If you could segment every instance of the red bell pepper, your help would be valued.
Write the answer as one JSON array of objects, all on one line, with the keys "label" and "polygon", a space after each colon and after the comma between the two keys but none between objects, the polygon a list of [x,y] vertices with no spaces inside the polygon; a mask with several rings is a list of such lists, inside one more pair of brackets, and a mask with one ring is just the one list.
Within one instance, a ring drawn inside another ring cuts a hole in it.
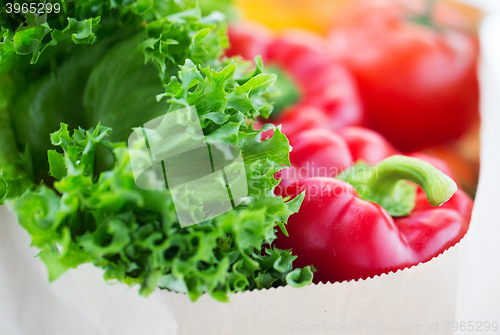
[{"label": "red bell pepper", "polygon": [[[334,177],[360,160],[373,165],[390,156],[399,152],[386,140],[382,136],[371,130],[357,127],[349,127],[336,132],[321,128],[321,124],[314,128],[288,134],[287,130],[293,128],[284,122],[282,130],[288,136],[293,149],[290,154],[291,167],[281,171],[276,176],[283,179],[278,188],[284,187],[298,180],[311,177]],[[295,127],[304,126],[308,123],[303,122]],[[270,136],[267,132],[263,137]]]},{"label": "red bell pepper", "polygon": [[[287,115],[282,125],[282,130],[289,138],[293,149],[290,154],[290,160],[293,166],[278,173],[277,177],[283,179],[278,187],[284,187],[298,180],[313,177],[334,177],[357,162],[362,161],[369,165],[375,165],[385,158],[401,153],[380,134],[370,129],[358,127],[347,127],[336,132],[322,128],[324,124],[317,123],[311,118],[304,117],[300,119],[294,118],[301,113]],[[420,159],[429,163],[457,182],[455,175],[445,162],[434,156],[420,152],[408,153],[407,156]],[[272,136],[272,130],[262,135],[264,139]],[[314,110],[310,109],[304,115],[310,116],[314,115]]]},{"label": "red bell pepper", "polygon": [[[330,118],[320,109],[317,107],[300,105],[298,106],[294,106],[289,108],[285,114],[284,112],[278,120],[274,120],[274,124],[282,126],[281,131],[289,138],[291,138],[303,131],[316,128],[330,129]],[[272,137],[272,132],[268,134]]]},{"label": "red bell pepper", "polygon": [[[336,131],[346,142],[350,150],[354,162],[361,160],[370,165],[374,165],[378,163],[382,160],[392,155],[401,154],[398,150],[393,147],[382,135],[370,129],[358,127],[350,127]],[[429,163],[451,178],[456,182],[458,181],[455,175],[446,162],[435,156],[421,152],[413,152],[405,154],[405,155],[419,159]]]},{"label": "red bell pepper", "polygon": [[365,128],[355,127],[349,127],[338,131],[339,135],[346,141],[354,161],[362,160],[369,165],[374,165],[378,163],[382,160],[388,157],[399,153],[383,136],[376,132]]},{"label": "red bell pepper", "polygon": [[332,50],[354,74],[365,109],[366,126],[379,132],[399,149],[405,152],[413,151],[448,142],[457,139],[466,132],[478,117],[479,89],[477,75],[478,46],[477,36],[455,30],[438,27],[430,18],[430,12],[426,15],[417,16],[405,10],[393,1],[361,1],[331,33]]},{"label": "red bell pepper", "polygon": [[[306,191],[305,197],[299,212],[291,216],[286,227],[287,236],[280,230],[275,245],[280,248],[293,248],[294,254],[298,256],[296,266],[313,265],[317,271],[314,277],[315,283],[363,279],[409,267],[430,260],[458,242],[467,233],[472,207],[472,200],[460,190],[454,194],[457,186],[453,181],[428,163],[405,156],[392,156],[379,163],[374,169],[370,169],[364,178],[355,177],[353,185],[339,179],[324,177],[304,179],[280,190],[281,195],[294,197]],[[409,180],[419,185],[424,190],[416,195],[404,188],[412,186],[400,180]],[[403,216],[394,219],[389,213]],[[400,200],[408,196],[411,202]],[[403,208],[397,207],[404,202]]]},{"label": "red bell pepper", "polygon": [[302,118],[305,111],[313,109],[325,115],[319,118],[326,128],[337,129],[348,126],[361,124],[363,116],[362,106],[354,79],[345,66],[331,57],[325,39],[311,32],[292,30],[273,38],[271,32],[256,24],[242,23],[230,25],[228,34],[231,47],[225,52],[228,57],[239,55],[250,60],[260,54],[266,66],[273,66],[291,77],[294,87],[299,93],[299,101],[291,108],[274,115],[273,123],[277,124],[284,123],[289,114],[301,113],[301,116],[290,116],[294,118]]},{"label": "red bell pepper", "polygon": [[226,57],[231,57],[239,55],[248,60],[253,60],[255,57],[260,55],[263,61],[267,63],[267,53],[268,47],[273,38],[271,31],[261,24],[248,22],[233,24],[228,28],[228,36],[230,43],[230,47],[225,51]]}]

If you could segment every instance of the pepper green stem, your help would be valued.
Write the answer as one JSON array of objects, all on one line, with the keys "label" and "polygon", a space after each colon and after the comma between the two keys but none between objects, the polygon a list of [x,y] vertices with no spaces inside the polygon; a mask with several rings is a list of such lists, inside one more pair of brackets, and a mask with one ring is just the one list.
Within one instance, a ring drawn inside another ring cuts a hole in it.
[{"label": "pepper green stem", "polygon": [[433,22],[432,16],[437,0],[427,0],[425,10],[423,14],[412,18],[411,19],[415,22],[426,25],[431,27],[435,27],[434,23]]},{"label": "pepper green stem", "polygon": [[384,197],[391,197],[395,189],[396,184],[404,179],[413,182],[421,187],[425,193],[429,203],[433,206],[437,206],[441,205],[450,199],[457,190],[457,185],[452,179],[428,163],[418,159],[399,155],[395,155],[381,161],[371,173],[368,182],[368,186],[377,196]]}]

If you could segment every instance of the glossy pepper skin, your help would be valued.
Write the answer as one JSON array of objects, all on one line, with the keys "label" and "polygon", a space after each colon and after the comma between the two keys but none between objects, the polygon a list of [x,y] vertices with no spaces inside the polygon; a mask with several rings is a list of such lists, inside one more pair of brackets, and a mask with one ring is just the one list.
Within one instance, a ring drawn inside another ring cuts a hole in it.
[{"label": "glossy pepper skin", "polygon": [[394,148],[392,144],[387,141],[383,136],[376,132],[366,128],[356,127],[349,127],[344,129],[339,130],[338,133],[347,144],[351,153],[354,162],[361,160],[370,165],[374,165],[378,163],[382,160],[390,156],[398,154],[400,152]]},{"label": "glossy pepper skin", "polygon": [[[414,209],[406,217],[392,218],[384,208],[378,204],[361,199],[353,186],[339,179],[318,177],[300,180],[281,190],[281,195],[294,197],[306,190],[305,197],[299,212],[291,216],[286,227],[289,236],[285,236],[282,231],[278,231],[278,237],[274,244],[281,248],[292,248],[297,257],[297,266],[312,265],[317,269],[314,278],[315,283],[363,279],[409,267],[430,260],[458,242],[467,233],[472,207],[472,201],[466,194],[459,190],[448,201],[439,207],[431,207],[422,190],[417,196]],[[445,195],[437,201],[427,188],[428,196],[435,205],[449,196]],[[444,193],[453,194],[453,190],[448,190]]]},{"label": "glossy pepper skin", "polygon": [[[336,132],[318,126],[302,131],[287,133],[291,127],[284,122],[282,130],[288,136],[293,149],[290,153],[290,159],[292,167],[280,171],[276,176],[283,179],[277,188],[285,187],[298,180],[313,177],[334,177],[357,162],[361,160],[370,165],[374,165],[388,157],[399,153],[392,145],[379,134],[372,130],[359,127],[348,127]],[[265,138],[272,133],[265,133]],[[301,123],[297,127],[304,125],[307,123]]]},{"label": "glossy pepper skin", "polygon": [[282,132],[287,135],[288,138],[291,138],[303,131],[316,128],[331,129],[329,117],[319,108],[314,106],[296,105],[298,106],[293,106],[287,109],[286,113],[283,113],[278,120],[274,120],[274,125],[282,125]]},{"label": "glossy pepper skin", "polygon": [[378,1],[365,1],[355,7],[337,27],[331,31],[330,40],[332,44],[332,50],[354,74],[365,109],[366,126],[379,132],[399,149],[405,152],[414,151],[456,140],[465,133],[478,117],[479,93],[477,74],[478,47],[477,36],[454,30],[413,22],[409,18],[412,13],[404,10],[393,1],[376,0]]},{"label": "glossy pepper skin", "polygon": [[334,177],[346,169],[353,165],[354,162],[347,143],[336,133],[327,129],[319,129],[319,128],[301,132],[290,138],[290,143],[293,148],[290,154],[290,160],[292,166],[278,172],[277,177],[283,179],[277,188],[280,188],[289,185],[295,181],[302,179],[313,177]]},{"label": "glossy pepper skin", "polygon": [[[282,124],[282,130],[289,138],[293,149],[290,154],[291,167],[280,171],[276,176],[283,179],[278,188],[285,187],[298,180],[313,177],[334,177],[359,161],[363,161],[369,165],[375,165],[384,159],[394,155],[401,154],[395,147],[380,134],[370,129],[359,127],[348,127],[335,132],[325,128],[318,124],[301,120],[293,119],[293,126],[288,122]],[[407,156],[420,159],[429,163],[457,182],[456,176],[444,161],[434,156],[419,152],[408,153]],[[262,137],[266,138],[272,136],[272,132],[266,132]]]},{"label": "glossy pepper skin", "polygon": [[325,39],[313,33],[300,30],[289,30],[276,37],[262,26],[254,23],[238,23],[230,26],[228,32],[230,47],[226,52],[227,57],[239,55],[246,59],[251,60],[258,55],[262,57],[264,64],[277,67],[291,77],[300,96],[299,101],[290,108],[283,111],[272,123],[276,124],[287,123],[289,117],[300,119],[307,118],[306,113],[312,110],[323,115],[315,123],[322,123],[325,128],[338,129],[363,123],[363,115],[362,104],[358,94],[354,78],[344,65],[332,58],[328,50],[328,43]]}]

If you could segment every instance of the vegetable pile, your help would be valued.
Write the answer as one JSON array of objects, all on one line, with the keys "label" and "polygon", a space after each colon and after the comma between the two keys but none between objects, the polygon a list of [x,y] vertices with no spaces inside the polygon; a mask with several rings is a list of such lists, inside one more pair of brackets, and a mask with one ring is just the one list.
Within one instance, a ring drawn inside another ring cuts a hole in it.
[{"label": "vegetable pile", "polygon": [[[340,24],[327,39],[301,30],[276,33],[252,23],[232,23],[227,32],[226,14],[231,8],[226,2],[179,0],[80,0],[74,8],[59,0],[65,13],[56,17],[0,14],[0,204],[6,203],[31,237],[48,269],[51,281],[80,264],[91,263],[103,269],[105,279],[140,286],[140,293],[146,296],[158,287],[187,294],[195,302],[203,293],[226,302],[230,293],[288,285],[301,287],[312,283],[362,279],[427,262],[455,244],[468,232],[473,200],[455,184],[458,179],[444,161],[417,150],[462,137],[477,114],[476,46],[473,39],[451,33],[440,35],[427,22],[411,23],[425,26],[409,29],[398,11],[388,12],[382,23],[359,14],[360,22]],[[234,210],[198,224],[181,229],[170,191],[150,191],[136,186],[130,157],[144,157],[138,148],[124,144],[133,130],[156,118],[192,105],[196,109],[207,144],[225,143],[242,151],[249,194]],[[401,35],[420,41],[405,50]],[[450,63],[454,71],[436,76],[442,65]],[[385,40],[385,29],[397,27],[392,39]],[[464,50],[456,51],[449,39],[456,39]],[[382,24],[372,29],[371,22]]]},{"label": "vegetable pile", "polygon": [[[193,301],[206,292],[218,300],[227,301],[227,293],[282,285],[303,286],[312,281],[311,267],[292,268],[295,258],[289,250],[280,250],[272,245],[277,227],[299,208],[301,197],[288,202],[273,193],[278,182],[273,175],[289,163],[289,140],[277,129],[270,140],[260,141],[260,132],[247,125],[247,120],[270,115],[272,107],[263,95],[276,80],[275,74],[263,74],[260,59],[254,65],[221,57],[227,44],[224,17],[219,11],[204,16],[197,5],[175,1],[127,1],[81,0],[75,9],[49,22],[37,24],[38,19],[28,14],[24,23],[1,13],[0,74],[0,174],[0,199],[14,210],[20,223],[31,236],[33,245],[41,249],[39,256],[46,264],[52,281],[69,269],[89,262],[105,270],[105,279],[115,279],[130,285],[139,284],[141,293],[147,295],[157,287],[188,293]],[[207,141],[237,145],[243,153],[249,188],[248,200],[234,210],[209,221],[185,228],[179,226],[169,192],[144,191],[134,184],[129,152],[124,143],[133,129],[156,117],[187,106],[196,106]]]}]

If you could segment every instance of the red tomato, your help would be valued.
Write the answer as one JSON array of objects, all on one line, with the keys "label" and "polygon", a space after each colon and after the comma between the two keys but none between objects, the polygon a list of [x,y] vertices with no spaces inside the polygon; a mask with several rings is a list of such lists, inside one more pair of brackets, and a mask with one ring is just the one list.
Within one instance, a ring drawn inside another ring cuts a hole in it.
[{"label": "red tomato", "polygon": [[384,1],[371,1],[362,6],[358,6],[331,34],[330,38],[332,50],[340,57],[355,76],[365,108],[367,126],[378,131],[402,151],[412,151],[453,140],[461,137],[478,115],[478,82],[476,72],[478,53],[477,37],[456,31],[447,30],[410,21],[407,12],[393,3]]}]

